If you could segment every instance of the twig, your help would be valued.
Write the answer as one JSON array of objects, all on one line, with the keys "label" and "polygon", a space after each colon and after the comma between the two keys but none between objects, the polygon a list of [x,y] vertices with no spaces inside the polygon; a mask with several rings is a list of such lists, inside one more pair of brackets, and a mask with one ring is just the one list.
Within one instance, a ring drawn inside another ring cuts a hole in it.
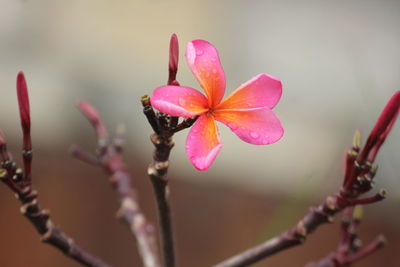
[{"label": "twig", "polygon": [[[373,197],[361,199],[359,197],[373,188],[373,179],[377,171],[377,166],[373,166],[373,162],[379,149],[383,143],[392,128],[400,110],[400,91],[397,91],[388,102],[377,121],[363,149],[360,151],[361,136],[359,131],[356,132],[353,142],[353,146],[349,151],[346,157],[346,168],[342,187],[339,192],[332,196],[327,197],[325,201],[316,208],[311,208],[307,214],[293,227],[280,235],[234,256],[214,266],[217,267],[231,267],[248,266],[281,251],[303,243],[308,235],[313,232],[322,224],[333,221],[333,216],[339,212],[349,207],[359,204],[364,204],[373,203],[382,200],[386,194],[382,190]],[[365,254],[361,254],[356,257],[363,257]]]},{"label": "twig", "polygon": [[380,235],[366,247],[362,248],[362,243],[360,239],[358,239],[357,229],[361,221],[362,215],[362,206],[357,206],[354,208],[347,208],[344,212],[341,225],[342,231],[342,239],[339,244],[337,250],[326,257],[317,262],[309,263],[304,267],[347,267],[356,262],[366,257],[381,248],[386,244],[386,240],[384,236]]},{"label": "twig", "polygon": [[76,146],[71,149],[73,155],[77,158],[86,162],[100,166],[110,175],[110,182],[113,186],[119,197],[120,203],[120,207],[116,216],[126,223],[129,227],[132,233],[137,238],[138,249],[145,267],[158,267],[160,266],[154,233],[154,228],[152,224],[147,221],[139,206],[136,192],[131,185],[130,178],[122,159],[122,150],[124,142],[123,133],[124,135],[124,126],[117,127],[117,132],[113,142],[109,142],[107,131],[100,117],[95,109],[89,103],[81,101],[77,105],[78,108],[89,121],[92,125],[96,133],[98,146],[96,154],[91,154]]},{"label": "twig", "polygon": [[21,71],[17,78],[17,90],[20,113],[21,123],[23,131],[23,148],[24,170],[18,168],[10,153],[8,152],[4,134],[0,131],[0,180],[10,188],[22,205],[20,209],[21,213],[29,220],[41,237],[41,241],[50,245],[56,248],[72,259],[86,266],[95,267],[106,267],[110,266],[100,259],[92,255],[79,246],[58,227],[57,228],[51,220],[49,211],[40,208],[38,200],[38,191],[32,190],[31,183],[31,164],[32,154],[31,147],[29,100],[25,79]]},{"label": "twig", "polygon": [[170,211],[169,200],[168,181],[166,177],[169,164],[168,160],[170,151],[174,144],[171,137],[167,138],[153,133],[151,140],[155,146],[155,150],[153,154],[153,163],[148,166],[148,174],[151,180],[155,194],[157,203],[161,234],[162,241],[162,245],[165,267],[175,267],[174,248],[174,241]]}]

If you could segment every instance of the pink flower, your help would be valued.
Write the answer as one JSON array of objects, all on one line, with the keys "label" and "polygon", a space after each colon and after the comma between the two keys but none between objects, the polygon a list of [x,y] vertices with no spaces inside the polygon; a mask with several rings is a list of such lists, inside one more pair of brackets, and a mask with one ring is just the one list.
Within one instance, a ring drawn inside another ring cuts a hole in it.
[{"label": "pink flower", "polygon": [[267,74],[260,74],[243,84],[222,101],[226,84],[225,75],[221,65],[218,53],[214,46],[203,40],[195,40],[187,44],[186,55],[187,62],[207,96],[192,88],[181,86],[163,86],[156,89],[150,99],[152,106],[161,112],[173,116],[187,118],[200,116],[191,128],[186,141],[186,152],[193,165],[199,170],[206,170],[211,166],[222,146],[219,136],[216,120],[226,124],[240,139],[251,144],[262,145],[274,143],[282,137],[284,131],[278,118],[271,110],[278,102],[282,93],[282,86],[279,80]]}]

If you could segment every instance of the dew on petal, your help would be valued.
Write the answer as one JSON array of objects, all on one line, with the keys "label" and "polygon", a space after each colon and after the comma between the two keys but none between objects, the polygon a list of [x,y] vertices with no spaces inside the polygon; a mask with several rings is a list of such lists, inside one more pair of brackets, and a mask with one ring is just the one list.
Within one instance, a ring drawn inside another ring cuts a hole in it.
[{"label": "dew on petal", "polygon": [[268,139],[263,139],[262,142],[263,145],[266,145],[270,143]]},{"label": "dew on petal", "polygon": [[196,50],[196,55],[199,56],[203,55],[204,53],[204,51],[200,49]]},{"label": "dew on petal", "polygon": [[217,69],[213,68],[215,69],[212,69],[213,74],[216,74],[217,73]]},{"label": "dew on petal", "polygon": [[259,138],[259,134],[256,132],[251,131],[250,134],[251,137],[255,139],[258,139]]},{"label": "dew on petal", "polygon": [[181,98],[178,99],[178,102],[180,106],[184,106],[186,103],[187,102],[186,99],[185,99],[181,97]]}]

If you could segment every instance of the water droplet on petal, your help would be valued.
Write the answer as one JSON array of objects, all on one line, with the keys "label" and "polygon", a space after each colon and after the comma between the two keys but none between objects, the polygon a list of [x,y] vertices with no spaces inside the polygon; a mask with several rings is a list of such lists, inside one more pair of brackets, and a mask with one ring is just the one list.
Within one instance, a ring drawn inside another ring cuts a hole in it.
[{"label": "water droplet on petal", "polygon": [[203,55],[204,51],[200,49],[199,49],[197,50],[196,51],[196,55],[199,56]]},{"label": "water droplet on petal", "polygon": [[255,139],[258,139],[259,138],[259,134],[256,132],[251,131],[250,134],[251,137]]},{"label": "water droplet on petal", "polygon": [[265,145],[269,144],[269,140],[267,139],[263,139],[262,142],[263,145]]},{"label": "water droplet on petal", "polygon": [[182,98],[180,98],[179,97],[178,102],[180,106],[184,106],[186,103],[186,99]]},{"label": "water droplet on petal", "polygon": [[214,68],[212,71],[214,75],[215,74],[217,73],[217,69]]}]

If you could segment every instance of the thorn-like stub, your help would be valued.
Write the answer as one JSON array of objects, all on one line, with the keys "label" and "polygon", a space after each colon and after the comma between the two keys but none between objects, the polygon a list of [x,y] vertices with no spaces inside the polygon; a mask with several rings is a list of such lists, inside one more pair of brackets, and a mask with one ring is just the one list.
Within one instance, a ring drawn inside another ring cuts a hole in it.
[{"label": "thorn-like stub", "polygon": [[305,238],[307,235],[307,230],[304,225],[303,221],[301,221],[297,224],[296,229],[296,233],[302,237]]},{"label": "thorn-like stub", "polygon": [[164,170],[168,169],[169,165],[169,161],[164,161],[162,162],[158,162],[154,165],[157,171],[164,171]]},{"label": "thorn-like stub", "polygon": [[141,98],[141,102],[143,106],[149,106],[150,104],[150,99],[149,95],[145,94],[147,95],[143,95]]},{"label": "thorn-like stub", "polygon": [[358,152],[353,149],[350,149],[347,154],[348,154],[348,155],[351,159],[355,159],[357,157],[358,153]]},{"label": "thorn-like stub", "polygon": [[361,134],[360,130],[357,129],[355,132],[353,139],[353,148],[358,149],[360,148],[361,144]]},{"label": "thorn-like stub", "polygon": [[158,134],[152,134],[150,137],[150,139],[154,145],[160,145],[161,143],[161,139],[160,139]]},{"label": "thorn-like stub", "polygon": [[385,189],[380,189],[379,193],[378,193],[380,197],[385,198],[386,198],[387,192]]},{"label": "thorn-like stub", "polygon": [[360,249],[363,245],[363,243],[361,239],[357,238],[353,241],[353,245],[356,249]]},{"label": "thorn-like stub", "polygon": [[7,169],[11,167],[12,163],[10,160],[5,160],[7,161],[2,162],[2,166]]},{"label": "thorn-like stub", "polygon": [[363,206],[361,205],[356,205],[353,210],[353,218],[356,220],[361,220],[363,216]]},{"label": "thorn-like stub", "polygon": [[362,168],[360,164],[356,159],[354,162],[354,167],[357,169],[361,169]]},{"label": "thorn-like stub", "polygon": [[53,228],[49,228],[48,231],[41,236],[41,242],[45,243],[49,242],[48,241],[51,237],[53,232]]},{"label": "thorn-like stub", "polygon": [[8,173],[6,169],[0,168],[0,179],[6,178]]},{"label": "thorn-like stub", "polygon": [[374,174],[374,176],[377,172],[379,168],[379,165],[373,165],[371,168],[370,172]]},{"label": "thorn-like stub", "polygon": [[31,150],[23,150],[22,153],[23,158],[26,159],[32,159],[33,151]]},{"label": "thorn-like stub", "polygon": [[149,176],[157,176],[157,174],[158,174],[156,169],[153,164],[150,164],[147,170],[148,177]]},{"label": "thorn-like stub", "polygon": [[337,209],[336,205],[335,198],[331,196],[328,196],[326,200],[326,206],[329,210],[334,211]]},{"label": "thorn-like stub", "polygon": [[28,207],[28,206],[26,203],[24,206],[23,204],[20,208],[20,210],[21,214],[26,215]]},{"label": "thorn-like stub", "polygon": [[327,216],[327,222],[329,223],[333,223],[334,221],[334,217],[332,216]]},{"label": "thorn-like stub", "polygon": [[365,180],[370,183],[372,182],[372,179],[369,174],[366,174],[364,177]]},{"label": "thorn-like stub", "polygon": [[387,238],[383,235],[382,234],[378,236],[377,241],[379,244],[383,246],[387,244],[388,242]]},{"label": "thorn-like stub", "polygon": [[15,172],[17,175],[22,175],[23,174],[23,170],[21,168],[17,168]]}]

